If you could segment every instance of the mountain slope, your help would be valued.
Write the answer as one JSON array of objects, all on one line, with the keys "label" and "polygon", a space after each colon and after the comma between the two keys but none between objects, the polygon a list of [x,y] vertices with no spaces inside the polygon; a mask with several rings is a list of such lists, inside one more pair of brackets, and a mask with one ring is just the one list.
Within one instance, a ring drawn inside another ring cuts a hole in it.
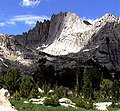
[{"label": "mountain slope", "polygon": [[[112,15],[108,14],[105,15],[97,21],[92,24],[87,24],[83,21],[76,15],[72,13],[68,12],[60,14],[53,16],[52,17],[50,27],[48,39],[48,43],[46,43],[47,46],[43,51],[50,54],[55,55],[66,55],[70,53],[76,53],[80,51],[86,44],[88,44],[89,39],[93,36],[93,34],[97,33],[107,22],[117,22],[117,18]],[[52,44],[49,44],[50,43]]]},{"label": "mountain slope", "polygon": [[90,23],[88,21],[82,20],[76,15],[73,13],[69,12],[65,12],[65,13],[56,14],[58,15],[53,14],[50,21],[48,20],[44,20],[44,22],[37,22],[35,27],[27,32],[26,32],[21,35],[13,36],[15,35],[5,35],[1,34],[0,37],[0,54],[1,67],[5,67],[14,66],[21,68],[21,70],[25,70],[29,68],[30,72],[35,70],[37,66],[37,61],[42,58],[46,58],[47,62],[47,64],[53,64],[56,69],[60,69],[66,67],[73,67],[77,65],[75,64],[80,65],[75,61],[80,59],[81,60],[85,61],[91,59],[95,60],[96,61],[110,69],[120,70],[120,36],[120,20],[116,17],[110,14],[106,14],[102,17]]},{"label": "mountain slope", "polygon": [[[50,54],[55,55],[66,55],[70,53],[75,53],[79,51],[80,51],[80,50],[83,46],[85,44],[83,40],[84,39],[82,36],[80,40],[80,35],[86,31],[91,29],[92,27],[92,25],[87,25],[82,21],[81,21],[79,17],[73,13],[67,12],[66,13],[62,13],[57,15],[53,15],[51,19],[51,21],[49,33],[48,39],[46,44],[48,44],[48,48],[47,46],[43,51]],[[87,37],[86,39],[88,39]]]}]

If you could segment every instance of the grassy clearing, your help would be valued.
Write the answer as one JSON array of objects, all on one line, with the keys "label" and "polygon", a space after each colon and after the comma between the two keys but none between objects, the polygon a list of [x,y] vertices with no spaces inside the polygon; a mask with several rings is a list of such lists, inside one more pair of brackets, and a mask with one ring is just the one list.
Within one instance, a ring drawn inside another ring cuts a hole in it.
[{"label": "grassy clearing", "polygon": [[[13,101],[12,102],[12,103],[18,111],[99,111],[96,109],[87,110],[83,108],[67,108],[58,106],[56,107],[51,107],[39,105],[36,105],[31,103],[25,104],[23,101],[25,100],[20,100],[18,101],[19,100]],[[120,110],[120,108],[109,108],[109,111],[116,111]]]},{"label": "grassy clearing", "polygon": [[110,108],[112,107],[108,108],[108,111],[120,111],[120,108]]},{"label": "grassy clearing", "polygon": [[[89,111],[83,108],[68,108],[57,106],[58,107],[53,107],[47,106],[37,105],[30,103],[27,104],[23,103],[23,100],[18,100],[20,101],[12,101],[13,104],[18,111]],[[98,111],[96,110],[88,110],[91,111]]]}]

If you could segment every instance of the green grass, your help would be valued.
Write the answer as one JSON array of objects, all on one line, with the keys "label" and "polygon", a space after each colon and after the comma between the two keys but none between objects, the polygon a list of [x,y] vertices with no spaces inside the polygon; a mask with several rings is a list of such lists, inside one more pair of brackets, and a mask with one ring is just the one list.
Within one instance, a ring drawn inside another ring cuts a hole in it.
[{"label": "green grass", "polygon": [[[23,100],[18,100],[20,101],[12,101],[12,103],[18,111],[89,111],[83,108],[67,108],[58,106],[56,107],[45,106],[32,104],[30,103],[27,104],[23,103]],[[98,111],[96,110],[88,110],[91,111]]]},{"label": "green grass", "polygon": [[[89,110],[87,110],[83,108],[68,108],[57,106],[59,107],[51,107],[39,105],[37,105],[29,103],[27,104],[22,102],[25,100],[20,100],[18,101],[17,99],[16,101],[12,101],[12,103],[18,111],[99,111],[95,109],[91,110],[93,109]],[[109,111],[116,111],[120,110],[119,108],[109,108]]]},{"label": "green grass", "polygon": [[112,107],[108,108],[108,111],[120,111],[120,108],[110,108]]}]

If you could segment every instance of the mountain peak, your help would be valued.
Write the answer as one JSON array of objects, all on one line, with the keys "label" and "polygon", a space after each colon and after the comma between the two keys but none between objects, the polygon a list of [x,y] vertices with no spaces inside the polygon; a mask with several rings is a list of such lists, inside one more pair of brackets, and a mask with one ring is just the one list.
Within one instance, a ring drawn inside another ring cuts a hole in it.
[{"label": "mountain peak", "polygon": [[[4,58],[7,59],[11,59],[20,63],[21,64],[26,65],[30,65],[34,63],[39,57],[37,53],[35,52],[44,52],[51,55],[58,56],[64,55],[68,56],[72,54],[79,54],[78,58],[82,58],[86,60],[94,56],[103,64],[110,68],[110,67],[114,66],[114,67],[119,69],[120,62],[119,57],[120,59],[119,54],[120,45],[119,41],[120,37],[120,33],[119,28],[120,28],[119,19],[113,15],[111,14],[106,14],[99,19],[95,20],[91,25],[88,21],[81,20],[79,16],[78,16],[74,13],[69,12],[61,13],[63,12],[60,13],[55,15],[55,14],[52,15],[51,20],[44,20],[44,22],[41,22],[37,21],[36,26],[32,29],[27,32],[26,32],[21,35],[14,36],[10,36],[2,37],[5,35],[0,35],[0,39],[4,41],[4,44],[1,44],[1,54],[3,54]],[[109,57],[112,61],[113,62],[109,62]]]},{"label": "mountain peak", "polygon": [[109,13],[107,13],[101,18],[106,21],[110,22],[114,21],[113,22],[118,20],[118,17],[115,16]]},{"label": "mountain peak", "polygon": [[107,13],[100,18],[93,21],[94,26],[96,26],[96,27],[105,25],[107,22],[118,22],[119,18],[109,13]]}]

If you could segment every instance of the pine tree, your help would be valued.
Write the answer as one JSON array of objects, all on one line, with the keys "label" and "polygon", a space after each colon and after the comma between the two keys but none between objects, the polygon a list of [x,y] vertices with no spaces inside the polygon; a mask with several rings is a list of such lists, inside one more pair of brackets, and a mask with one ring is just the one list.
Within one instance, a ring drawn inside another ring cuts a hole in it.
[{"label": "pine tree", "polygon": [[77,93],[77,97],[80,93],[80,79],[79,81],[80,71],[78,69],[76,72],[76,84],[75,88]]},{"label": "pine tree", "polygon": [[112,102],[114,107],[114,103],[119,99],[119,92],[118,81],[116,80],[114,80],[112,87]]},{"label": "pine tree", "polygon": [[15,91],[16,93],[16,90],[19,90],[20,76],[20,71],[18,69],[14,68],[10,68],[7,72],[7,74],[5,74],[4,80],[5,84],[4,82],[5,86],[5,88],[7,88],[10,92],[12,95]]},{"label": "pine tree", "polygon": [[84,70],[83,79],[83,85],[84,83],[83,88],[83,93],[84,97],[88,99],[91,98],[92,98],[92,85],[91,78],[90,69],[88,69],[87,66]]},{"label": "pine tree", "polygon": [[113,82],[111,80],[107,79],[103,79],[100,85],[100,89],[102,94],[103,94],[104,98],[109,98],[112,90]]},{"label": "pine tree", "polygon": [[35,87],[35,82],[32,76],[26,75],[22,78],[22,80],[20,86],[20,93],[22,97],[28,98],[28,97],[30,93]]}]

